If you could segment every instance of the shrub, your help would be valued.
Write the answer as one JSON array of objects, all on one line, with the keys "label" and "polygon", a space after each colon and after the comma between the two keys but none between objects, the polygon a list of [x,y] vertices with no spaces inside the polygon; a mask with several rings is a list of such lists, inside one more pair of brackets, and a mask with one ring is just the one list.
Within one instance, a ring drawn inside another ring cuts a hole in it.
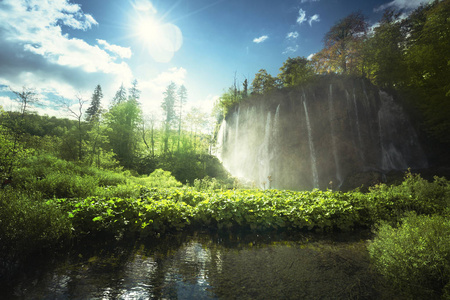
[{"label": "shrub", "polygon": [[369,193],[364,194],[353,192],[354,196],[359,199],[359,205],[366,209],[366,215],[370,222],[374,223],[380,220],[386,220],[395,223],[399,221],[407,212],[413,211],[419,214],[430,214],[441,213],[449,207],[450,201],[450,182],[443,178],[435,177],[433,182],[429,182],[418,175],[407,172],[404,181],[399,185],[388,186],[384,184],[378,185],[370,189]]},{"label": "shrub", "polygon": [[414,298],[433,298],[442,293],[445,286],[449,289],[450,273],[450,220],[442,216],[419,216],[414,213],[410,213],[402,219],[402,223],[396,228],[384,223],[378,227],[375,238],[369,243],[368,248],[371,257],[377,269],[401,291]]},{"label": "shrub", "polygon": [[71,224],[67,217],[67,214],[59,209],[55,203],[42,201],[42,196],[38,193],[27,193],[8,188],[0,191],[0,250],[1,256],[11,256],[6,258],[11,260],[12,256],[19,257],[43,248],[53,246],[61,240],[68,239],[71,235]]},{"label": "shrub", "polygon": [[137,179],[137,182],[142,185],[148,187],[168,188],[173,187],[181,187],[182,183],[176,180],[174,176],[172,176],[171,172],[160,169],[156,169],[156,170],[152,172],[149,176]]}]

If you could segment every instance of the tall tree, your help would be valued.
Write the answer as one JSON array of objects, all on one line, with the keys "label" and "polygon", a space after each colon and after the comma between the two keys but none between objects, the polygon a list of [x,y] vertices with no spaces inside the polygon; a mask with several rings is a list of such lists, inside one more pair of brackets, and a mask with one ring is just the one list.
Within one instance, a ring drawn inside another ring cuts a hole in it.
[{"label": "tall tree", "polygon": [[128,95],[129,93],[128,99],[130,100],[139,101],[141,92],[138,88],[138,83],[136,79],[134,79],[132,83],[132,85],[130,89]]},{"label": "tall tree", "polygon": [[83,121],[83,107],[86,102],[81,95],[77,94],[76,97],[78,101],[78,104],[76,108],[72,106],[70,101],[62,98],[59,102],[60,106],[66,109],[71,115],[71,116],[75,118],[77,122],[77,134],[76,132],[77,138],[77,161],[81,161],[83,157],[83,144],[85,132]]},{"label": "tall tree", "polygon": [[112,103],[113,105],[122,103],[123,102],[127,100],[127,93],[125,88],[123,84],[121,84],[120,88],[119,88],[114,97],[112,101]]},{"label": "tall tree", "polygon": [[181,150],[180,149],[181,129],[182,125],[182,118],[183,106],[186,102],[187,98],[187,90],[184,85],[181,85],[178,90],[178,97],[177,99],[179,112],[178,119],[178,132],[177,151]]},{"label": "tall tree", "polygon": [[308,80],[313,74],[313,70],[309,61],[305,57],[301,57],[291,58],[289,57],[283,64],[278,75],[281,84],[286,87],[298,85]]},{"label": "tall tree", "polygon": [[164,112],[164,125],[163,148],[163,152],[166,153],[168,152],[168,143],[171,129],[173,128],[176,117],[175,104],[177,96],[176,94],[177,88],[175,83],[171,82],[167,87],[164,93],[164,98],[161,106]]},{"label": "tall tree", "polygon": [[368,77],[374,81],[378,85],[385,88],[391,88],[395,86],[399,87],[404,84],[405,80],[406,69],[404,39],[402,32],[402,22],[399,20],[400,14],[392,10],[386,10],[384,13],[379,25],[374,30],[374,34],[366,42],[364,46],[364,52],[365,58],[368,63]]},{"label": "tall tree", "polygon": [[409,84],[410,87],[420,92],[422,100],[420,105],[424,111],[425,121],[428,131],[440,142],[450,145],[450,138],[449,134],[450,128],[450,45],[450,1],[436,1],[428,5],[419,8],[406,20],[407,32],[406,36],[408,49],[406,56],[408,66]]},{"label": "tall tree", "polygon": [[106,115],[106,121],[109,127],[108,136],[111,147],[120,163],[126,167],[132,167],[133,165],[137,147],[139,125],[141,124],[141,109],[139,105],[136,101],[125,101],[111,107]]},{"label": "tall tree", "polygon": [[324,40],[325,48],[330,54],[331,62],[335,64],[335,68],[336,72],[346,74],[351,73],[356,71],[354,66],[357,62],[361,53],[359,50],[366,34],[368,25],[363,15],[359,12],[353,13],[337,22],[325,35]]},{"label": "tall tree", "polygon": [[9,118],[8,124],[4,124],[9,132],[5,132],[5,137],[9,135],[9,138],[5,140],[4,150],[5,150],[1,158],[5,162],[4,171],[10,176],[19,158],[24,152],[21,146],[21,141],[24,135],[26,123],[26,117],[30,106],[39,102],[37,94],[35,90],[31,88],[23,87],[21,92],[11,89],[11,90],[16,96],[15,100],[19,105],[19,114],[15,116],[11,114],[12,118]]},{"label": "tall tree", "polygon": [[101,100],[103,97],[101,86],[98,84],[95,89],[91,99],[91,103],[87,110],[86,111],[86,119],[89,123],[90,122],[97,120],[99,116],[99,114],[101,107]]},{"label": "tall tree", "polygon": [[265,69],[261,69],[258,73],[255,74],[255,77],[252,83],[253,91],[254,94],[263,94],[267,93],[276,88],[276,79],[269,74],[268,73]]}]

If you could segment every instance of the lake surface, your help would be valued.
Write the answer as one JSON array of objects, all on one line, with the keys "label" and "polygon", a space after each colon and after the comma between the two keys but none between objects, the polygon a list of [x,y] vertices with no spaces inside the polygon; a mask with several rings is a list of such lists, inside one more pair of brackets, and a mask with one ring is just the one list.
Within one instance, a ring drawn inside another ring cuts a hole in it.
[{"label": "lake surface", "polygon": [[134,242],[99,241],[86,243],[73,249],[66,255],[56,258],[42,260],[35,266],[22,274],[18,280],[7,289],[7,299],[370,299],[391,298],[388,287],[372,269],[366,249],[367,234],[343,235],[313,235],[270,233],[262,234],[221,234],[191,233],[174,235]]}]

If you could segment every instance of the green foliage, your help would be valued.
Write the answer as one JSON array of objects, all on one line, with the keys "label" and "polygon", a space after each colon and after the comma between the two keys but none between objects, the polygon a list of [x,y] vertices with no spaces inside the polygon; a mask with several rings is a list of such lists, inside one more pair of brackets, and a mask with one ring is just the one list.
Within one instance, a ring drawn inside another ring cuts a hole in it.
[{"label": "green foliage", "polygon": [[141,121],[141,108],[136,100],[131,99],[115,104],[106,114],[106,123],[109,128],[107,134],[111,148],[113,150],[122,166],[131,167],[136,156],[138,137],[138,126]]},{"label": "green foliage", "polygon": [[423,179],[417,174],[412,174],[409,172],[405,174],[405,179],[400,185],[388,186],[384,184],[378,185],[370,189],[370,192],[366,194],[359,194],[360,200],[362,200],[362,204],[367,210],[368,214],[367,218],[373,222],[380,220],[387,220],[393,222],[397,222],[407,211],[414,211],[420,214],[428,214],[441,213],[443,209],[450,207],[450,183],[443,178],[435,177],[434,182],[429,182]]},{"label": "green foliage", "polygon": [[123,173],[97,169],[92,167],[78,165],[72,162],[65,161],[48,154],[31,156],[23,160],[20,167],[16,169],[13,175],[13,185],[18,190],[32,190],[41,193],[45,200],[54,197],[65,197],[69,198],[76,197],[86,197],[104,192],[104,187],[125,184],[127,180]]},{"label": "green foliage", "polygon": [[161,169],[156,169],[156,170],[152,172],[149,176],[139,178],[138,182],[142,185],[149,187],[167,188],[174,187],[178,187],[182,186],[182,183],[176,180],[176,178],[172,175],[170,171],[165,171]]},{"label": "green foliage", "polygon": [[388,281],[401,290],[409,297],[419,299],[429,299],[436,298],[446,290],[446,297],[450,297],[450,222],[447,217],[439,216],[419,216],[414,213],[410,213],[404,218],[399,226],[395,228],[388,224],[384,223],[377,228],[375,239],[368,245],[368,250],[378,270],[385,276]]},{"label": "green foliage", "polygon": [[277,83],[276,78],[272,77],[265,69],[261,69],[255,74],[255,78],[252,82],[252,89],[253,87],[252,93],[255,94],[266,94],[275,89],[277,85]]},{"label": "green foliage", "polygon": [[41,194],[34,192],[28,193],[15,190],[11,188],[0,189],[0,259],[12,260],[31,253],[37,250],[54,246],[61,241],[68,240],[71,236],[71,223],[66,213],[60,210],[55,203],[43,201]]},{"label": "green foliage", "polygon": [[278,75],[281,84],[286,87],[291,87],[299,85],[309,80],[314,74],[311,64],[305,57],[301,57],[291,58],[289,57],[283,64]]},{"label": "green foliage", "polygon": [[225,186],[219,182],[216,178],[211,178],[208,176],[206,176],[202,179],[195,179],[193,185],[194,189],[198,191],[212,191],[221,189]]}]

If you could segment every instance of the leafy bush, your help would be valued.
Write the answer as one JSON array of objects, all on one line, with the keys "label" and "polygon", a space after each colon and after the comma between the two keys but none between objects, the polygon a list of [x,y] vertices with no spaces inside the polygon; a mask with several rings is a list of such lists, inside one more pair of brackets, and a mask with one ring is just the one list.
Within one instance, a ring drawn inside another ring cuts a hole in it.
[{"label": "leafy bush", "polygon": [[414,213],[409,213],[402,221],[401,225],[395,228],[385,222],[377,229],[375,238],[368,246],[369,253],[379,271],[391,282],[397,287],[411,297],[420,298],[433,298],[442,293],[444,288],[450,293],[450,220],[442,216],[419,216]]},{"label": "leafy bush", "polygon": [[386,220],[394,223],[400,220],[404,216],[406,212],[414,211],[419,214],[430,214],[441,213],[447,209],[450,205],[450,182],[443,178],[435,177],[433,182],[429,182],[418,175],[407,172],[404,181],[399,185],[388,186],[384,184],[378,185],[370,189],[368,193],[364,194],[356,192],[352,193],[355,198],[358,199],[359,205],[366,210],[364,217],[372,224],[380,220]]},{"label": "leafy bush", "polygon": [[171,172],[162,170],[163,169],[156,169],[156,170],[152,172],[149,176],[137,179],[138,183],[145,186],[150,187],[166,188],[175,187],[181,187],[182,183],[176,180],[174,176],[172,176]]},{"label": "leafy bush", "polygon": [[183,202],[175,202],[171,200],[165,200],[153,201],[152,199],[114,198],[107,199],[95,197],[90,197],[80,201],[73,199],[62,199],[54,200],[57,204],[67,210],[69,216],[76,231],[80,234],[85,234],[91,232],[109,232],[115,234],[120,234],[124,232],[135,232],[145,235],[158,232],[159,233],[174,229],[182,229],[190,223],[191,214],[192,208]]},{"label": "leafy bush", "polygon": [[228,184],[221,182],[215,178],[211,178],[208,176],[206,176],[202,179],[195,179],[193,183],[193,186],[195,190],[200,191],[212,191],[226,188]]},{"label": "leafy bush", "polygon": [[60,241],[68,239],[71,235],[71,224],[66,214],[59,209],[55,203],[43,201],[40,193],[28,193],[17,191],[9,188],[0,190],[0,250],[1,256],[20,256],[28,254],[40,249],[54,245]]}]

